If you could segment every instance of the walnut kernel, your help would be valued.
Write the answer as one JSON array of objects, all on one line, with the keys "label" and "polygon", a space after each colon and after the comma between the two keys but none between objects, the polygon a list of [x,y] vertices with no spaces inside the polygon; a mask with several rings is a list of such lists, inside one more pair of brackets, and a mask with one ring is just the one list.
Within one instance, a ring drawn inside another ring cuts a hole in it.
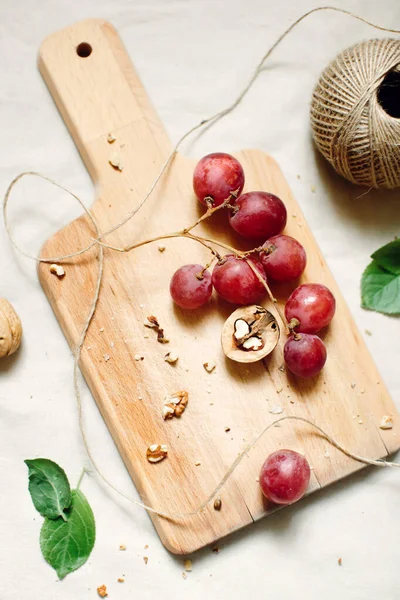
[{"label": "walnut kernel", "polygon": [[393,418],[392,416],[384,415],[381,420],[380,423],[379,427],[383,430],[393,429]]},{"label": "walnut kernel", "polygon": [[55,275],[60,279],[64,277],[65,275],[65,271],[62,265],[59,265],[54,263],[50,265],[50,273],[54,274]]},{"label": "walnut kernel", "polygon": [[164,420],[171,418],[174,416],[179,417],[181,416],[186,408],[188,401],[188,392],[183,390],[175,393],[164,398],[163,415]]},{"label": "walnut kernel", "polygon": [[97,592],[100,597],[103,598],[107,597],[108,595],[106,586],[103,584],[97,588]]},{"label": "walnut kernel", "polygon": [[168,453],[167,446],[162,444],[153,444],[148,447],[146,452],[147,460],[151,463],[157,463],[161,461],[166,458]]}]

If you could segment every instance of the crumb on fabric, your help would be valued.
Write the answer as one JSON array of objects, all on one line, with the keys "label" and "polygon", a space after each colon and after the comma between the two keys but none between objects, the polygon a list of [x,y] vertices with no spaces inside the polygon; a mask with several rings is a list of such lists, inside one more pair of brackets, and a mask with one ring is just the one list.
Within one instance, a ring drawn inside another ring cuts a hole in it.
[{"label": "crumb on fabric", "polygon": [[97,588],[97,592],[99,596],[99,597],[104,598],[108,596],[107,589],[105,585],[103,584]]},{"label": "crumb on fabric", "polygon": [[191,572],[192,570],[192,561],[190,559],[186,559],[185,561],[184,559],[184,567],[186,572]]}]

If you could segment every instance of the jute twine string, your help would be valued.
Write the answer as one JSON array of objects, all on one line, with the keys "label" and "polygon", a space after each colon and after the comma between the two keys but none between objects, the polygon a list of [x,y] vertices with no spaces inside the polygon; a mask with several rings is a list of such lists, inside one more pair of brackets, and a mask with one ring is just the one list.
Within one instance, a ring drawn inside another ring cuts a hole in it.
[{"label": "jute twine string", "polygon": [[392,117],[383,109],[378,100],[378,91],[388,73],[400,65],[400,41],[395,39],[376,39],[357,44],[340,53],[323,72],[314,91],[311,106],[311,121],[314,139],[319,149],[339,174],[354,183],[372,188],[395,188],[400,186],[400,119]]},{"label": "jute twine string", "polygon": [[[166,172],[181,144],[193,133],[206,125],[211,125],[233,111],[240,103],[250,89],[260,73],[266,61],[273,51],[292,30],[296,26],[307,17],[316,12],[329,10],[347,15],[379,30],[394,33],[400,33],[400,31],[379,26],[349,11],[334,7],[318,7],[307,12],[290,25],[265,54],[257,66],[250,80],[233,103],[209,118],[203,120],[189,130],[179,139],[144,198],[139,203],[124,219],[103,233],[91,212],[79,197],[48,177],[36,172],[30,171],[21,173],[15,177],[8,187],[3,202],[3,213],[5,228],[12,244],[22,255],[38,262],[52,263],[65,261],[83,254],[97,245],[98,270],[93,298],[74,352],[74,389],[77,403],[79,427],[85,449],[94,469],[105,484],[126,500],[150,512],[169,519],[182,519],[196,515],[206,508],[222,488],[250,450],[270,429],[285,421],[292,421],[308,425],[346,456],[364,464],[380,467],[400,467],[400,463],[365,457],[356,454],[345,448],[327,432],[308,419],[296,416],[281,417],[265,426],[238,456],[226,472],[216,487],[196,509],[185,512],[171,512],[160,508],[149,506],[133,498],[115,486],[103,473],[93,455],[85,432],[82,401],[79,384],[79,362],[83,345],[97,306],[100,294],[104,268],[104,247],[119,251],[129,251],[134,249],[134,244],[125,248],[114,248],[101,240],[107,235],[117,230],[133,217],[145,203]],[[11,231],[7,210],[11,192],[19,181],[26,176],[35,176],[45,180],[66,192],[78,202],[88,217],[93,227],[95,236],[92,242],[85,247],[73,253],[64,256],[50,257],[35,256],[25,251],[16,241]],[[190,237],[196,241],[195,236]]]}]

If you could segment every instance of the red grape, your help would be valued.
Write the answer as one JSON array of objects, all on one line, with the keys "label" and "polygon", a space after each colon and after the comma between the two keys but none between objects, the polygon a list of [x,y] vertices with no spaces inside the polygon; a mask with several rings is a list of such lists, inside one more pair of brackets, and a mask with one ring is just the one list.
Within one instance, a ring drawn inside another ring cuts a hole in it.
[{"label": "red grape", "polygon": [[245,178],[243,169],[240,163],[231,155],[224,153],[213,153],[203,157],[197,164],[194,171],[193,180],[193,185],[194,191],[200,202],[207,205],[206,198],[212,198],[212,206],[218,206],[228,199],[232,192],[239,194],[241,193],[244,185]]},{"label": "red grape", "polygon": [[[211,274],[206,269],[204,272],[202,266],[198,264],[189,264],[183,266],[176,271],[173,276],[170,283],[170,293],[173,300],[180,307],[186,309],[195,309],[207,303],[211,296],[212,290]],[[203,279],[198,279],[197,275],[203,273]]]},{"label": "red grape", "polygon": [[284,347],[284,359],[289,370],[296,375],[305,378],[312,377],[316,375],[321,371],[325,364],[327,356],[326,348],[322,340],[317,336],[313,334],[302,333],[290,336],[287,340]]},{"label": "red grape", "polygon": [[326,286],[319,284],[310,283],[301,285],[294,290],[288,299],[285,308],[286,319],[290,322],[291,319],[296,318],[301,324],[296,328],[296,331],[307,333],[315,333],[330,323],[334,315],[336,304],[334,296]]},{"label": "red grape", "polygon": [[[251,268],[244,259],[237,258],[233,255],[226,255],[222,260],[222,262],[215,265],[212,275],[212,282],[218,294],[223,298],[231,303],[243,305],[257,304],[262,299],[266,292],[265,288]],[[264,270],[261,263],[256,259],[252,258],[251,261],[258,271],[264,280],[266,280]]]},{"label": "red grape", "polygon": [[292,450],[278,450],[270,455],[266,460],[262,466],[259,479],[261,488],[264,495],[271,501],[275,503],[285,505],[294,503],[304,495],[307,489],[310,478],[310,467],[308,462],[304,456]]},{"label": "red grape", "polygon": [[276,247],[270,252],[260,252],[260,258],[267,276],[276,281],[284,282],[296,279],[303,273],[306,265],[306,253],[304,248],[298,241],[291,237],[286,235],[277,235],[269,239],[264,245],[266,249]]},{"label": "red grape", "polygon": [[246,238],[254,240],[265,240],[280,233],[284,229],[287,219],[287,212],[284,203],[276,196],[270,193],[259,191],[244,193],[232,203],[238,210],[229,216],[229,221],[234,230],[241,235]]}]

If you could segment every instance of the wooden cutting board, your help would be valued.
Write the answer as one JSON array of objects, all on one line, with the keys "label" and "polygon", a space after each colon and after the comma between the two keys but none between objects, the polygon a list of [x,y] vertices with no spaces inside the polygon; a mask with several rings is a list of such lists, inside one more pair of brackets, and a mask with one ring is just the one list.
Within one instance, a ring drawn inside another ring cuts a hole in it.
[{"label": "wooden cutting board", "polygon": [[[282,198],[288,209],[287,233],[299,239],[308,252],[308,266],[302,280],[325,283],[337,297],[337,313],[325,336],[329,359],[321,377],[303,381],[281,371],[284,334],[275,352],[263,362],[245,366],[225,359],[219,342],[222,324],[235,307],[214,297],[207,308],[189,313],[174,306],[169,295],[169,281],[173,272],[184,263],[207,263],[209,251],[188,239],[167,240],[162,254],[156,242],[124,255],[106,249],[104,277],[99,304],[82,350],[81,369],[142,500],[162,510],[183,512],[193,510],[207,497],[248,442],[276,417],[276,407],[282,408],[282,415],[298,415],[315,421],[351,451],[371,458],[384,457],[400,448],[397,414],[393,430],[383,431],[378,427],[382,415],[395,415],[394,405],[283,175],[273,159],[259,150],[245,150],[236,154],[245,169],[247,190],[258,189],[273,192]],[[92,210],[103,232],[119,221],[143,199],[172,147],[113,26],[101,20],[87,20],[46,38],[39,52],[39,68],[98,190]],[[288,421],[273,429],[250,451],[221,492],[222,508],[218,513],[212,505],[197,516],[179,522],[150,515],[165,547],[180,555],[196,550],[272,512],[264,502],[257,481],[260,466],[269,453],[284,446],[305,453],[313,468],[309,492],[315,491],[362,468],[362,464],[344,456],[303,423]],[[139,214],[106,240],[119,247],[190,225],[202,210],[192,192],[193,161],[179,154]],[[47,263],[39,266],[40,281],[70,345],[75,347],[91,303],[98,269],[96,248],[65,265],[66,276],[61,280],[51,274]],[[87,245],[95,233],[84,215],[53,236],[43,247],[42,257],[70,254]],[[189,391],[189,405],[181,419],[163,421],[161,412],[164,396],[179,390]],[[208,235],[239,246],[226,225],[226,215],[219,214],[198,230]],[[155,442],[168,445],[168,458],[156,465],[146,460],[146,448]],[[156,315],[170,343],[158,344],[155,333],[142,325],[148,315]],[[124,167],[120,173],[108,163],[113,152],[118,152]],[[172,349],[180,355],[175,367],[164,361],[164,354]],[[274,292],[282,302],[292,288],[276,287]],[[202,364],[213,359],[217,366],[210,375]],[[105,466],[109,478],[114,477],[111,465]],[[113,144],[107,142],[109,132],[117,138]],[[215,151],[227,150],[220,140]],[[135,361],[137,353],[145,357]]]}]

